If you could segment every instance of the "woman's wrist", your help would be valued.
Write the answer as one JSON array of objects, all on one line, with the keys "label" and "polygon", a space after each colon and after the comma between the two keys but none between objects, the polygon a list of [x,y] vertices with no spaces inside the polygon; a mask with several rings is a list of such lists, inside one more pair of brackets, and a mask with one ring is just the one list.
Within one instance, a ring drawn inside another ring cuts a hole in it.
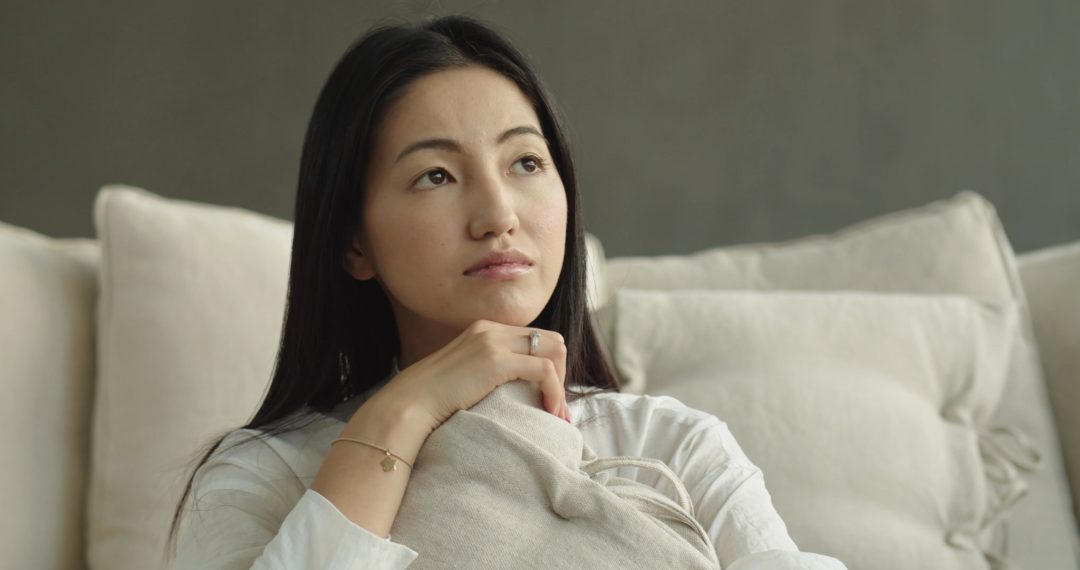
[{"label": "woman's wrist", "polygon": [[397,398],[381,390],[373,395],[358,408],[339,436],[357,438],[387,449],[412,465],[424,442],[433,429],[422,411],[407,401]]}]

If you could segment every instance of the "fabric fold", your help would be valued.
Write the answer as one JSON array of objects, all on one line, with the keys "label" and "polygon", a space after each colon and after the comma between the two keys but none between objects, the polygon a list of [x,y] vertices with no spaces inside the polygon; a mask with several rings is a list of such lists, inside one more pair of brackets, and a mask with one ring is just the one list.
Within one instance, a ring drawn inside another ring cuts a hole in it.
[{"label": "fabric fold", "polygon": [[[459,411],[430,434],[415,461],[412,477],[391,532],[395,540],[421,553],[410,568],[480,567],[534,569],[673,567],[691,570],[721,570],[713,544],[693,514],[693,505],[686,488],[672,470],[657,459],[638,457],[599,457],[584,441],[579,429],[542,409],[539,385],[521,380],[500,385],[473,407]],[[638,481],[610,475],[607,470],[623,466],[653,469],[669,480],[677,491],[674,499]]]},{"label": "fabric fold", "polygon": [[[992,570],[1020,570],[1007,559],[1009,542],[1008,521],[1017,502],[1029,493],[1030,487],[1020,471],[1033,472],[1042,468],[1044,463],[1042,451],[1033,444],[1023,431],[1015,427],[999,425],[978,430],[979,451],[984,463],[984,471],[991,488],[991,502],[981,520],[976,524],[964,524],[952,528],[946,536],[946,543],[956,548],[978,547]],[[1002,533],[1001,546],[995,549],[985,544],[980,544],[974,537],[991,529],[1000,524]],[[1006,445],[1006,438],[1011,439],[1014,445]]]}]

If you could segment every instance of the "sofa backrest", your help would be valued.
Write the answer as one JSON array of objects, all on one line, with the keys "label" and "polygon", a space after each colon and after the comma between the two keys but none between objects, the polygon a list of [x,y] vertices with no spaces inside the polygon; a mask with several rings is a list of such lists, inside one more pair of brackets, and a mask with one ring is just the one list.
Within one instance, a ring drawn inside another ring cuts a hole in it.
[{"label": "sofa backrest", "polygon": [[4,384],[4,395],[0,400],[0,446],[4,467],[0,472],[0,504],[5,505],[0,518],[0,568],[82,568],[84,558],[83,526],[86,478],[89,472],[89,429],[93,396],[95,317],[99,248],[95,239],[56,239],[0,222],[0,376]]}]

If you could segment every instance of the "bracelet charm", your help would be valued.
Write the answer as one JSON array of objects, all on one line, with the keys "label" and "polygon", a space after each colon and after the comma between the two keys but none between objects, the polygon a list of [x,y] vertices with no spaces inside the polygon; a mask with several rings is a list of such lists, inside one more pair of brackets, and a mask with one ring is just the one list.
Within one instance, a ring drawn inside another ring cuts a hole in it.
[{"label": "bracelet charm", "polygon": [[386,457],[382,460],[381,464],[384,472],[396,470],[397,461],[387,450]]},{"label": "bracelet charm", "polygon": [[331,446],[341,441],[348,441],[365,445],[379,450],[385,453],[385,457],[380,463],[384,472],[396,471],[399,460],[412,468],[411,464],[391,452],[387,449],[362,440],[349,437],[339,437],[331,442]]}]

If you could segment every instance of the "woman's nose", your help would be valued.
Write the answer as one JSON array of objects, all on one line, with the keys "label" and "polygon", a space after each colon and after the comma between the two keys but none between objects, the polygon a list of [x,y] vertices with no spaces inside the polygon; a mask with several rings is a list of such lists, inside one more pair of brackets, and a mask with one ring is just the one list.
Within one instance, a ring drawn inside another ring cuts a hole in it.
[{"label": "woman's nose", "polygon": [[516,228],[518,221],[515,209],[513,191],[504,180],[495,175],[489,175],[474,179],[473,187],[469,189],[472,211],[470,232],[474,237],[481,238],[493,232],[498,235]]}]

